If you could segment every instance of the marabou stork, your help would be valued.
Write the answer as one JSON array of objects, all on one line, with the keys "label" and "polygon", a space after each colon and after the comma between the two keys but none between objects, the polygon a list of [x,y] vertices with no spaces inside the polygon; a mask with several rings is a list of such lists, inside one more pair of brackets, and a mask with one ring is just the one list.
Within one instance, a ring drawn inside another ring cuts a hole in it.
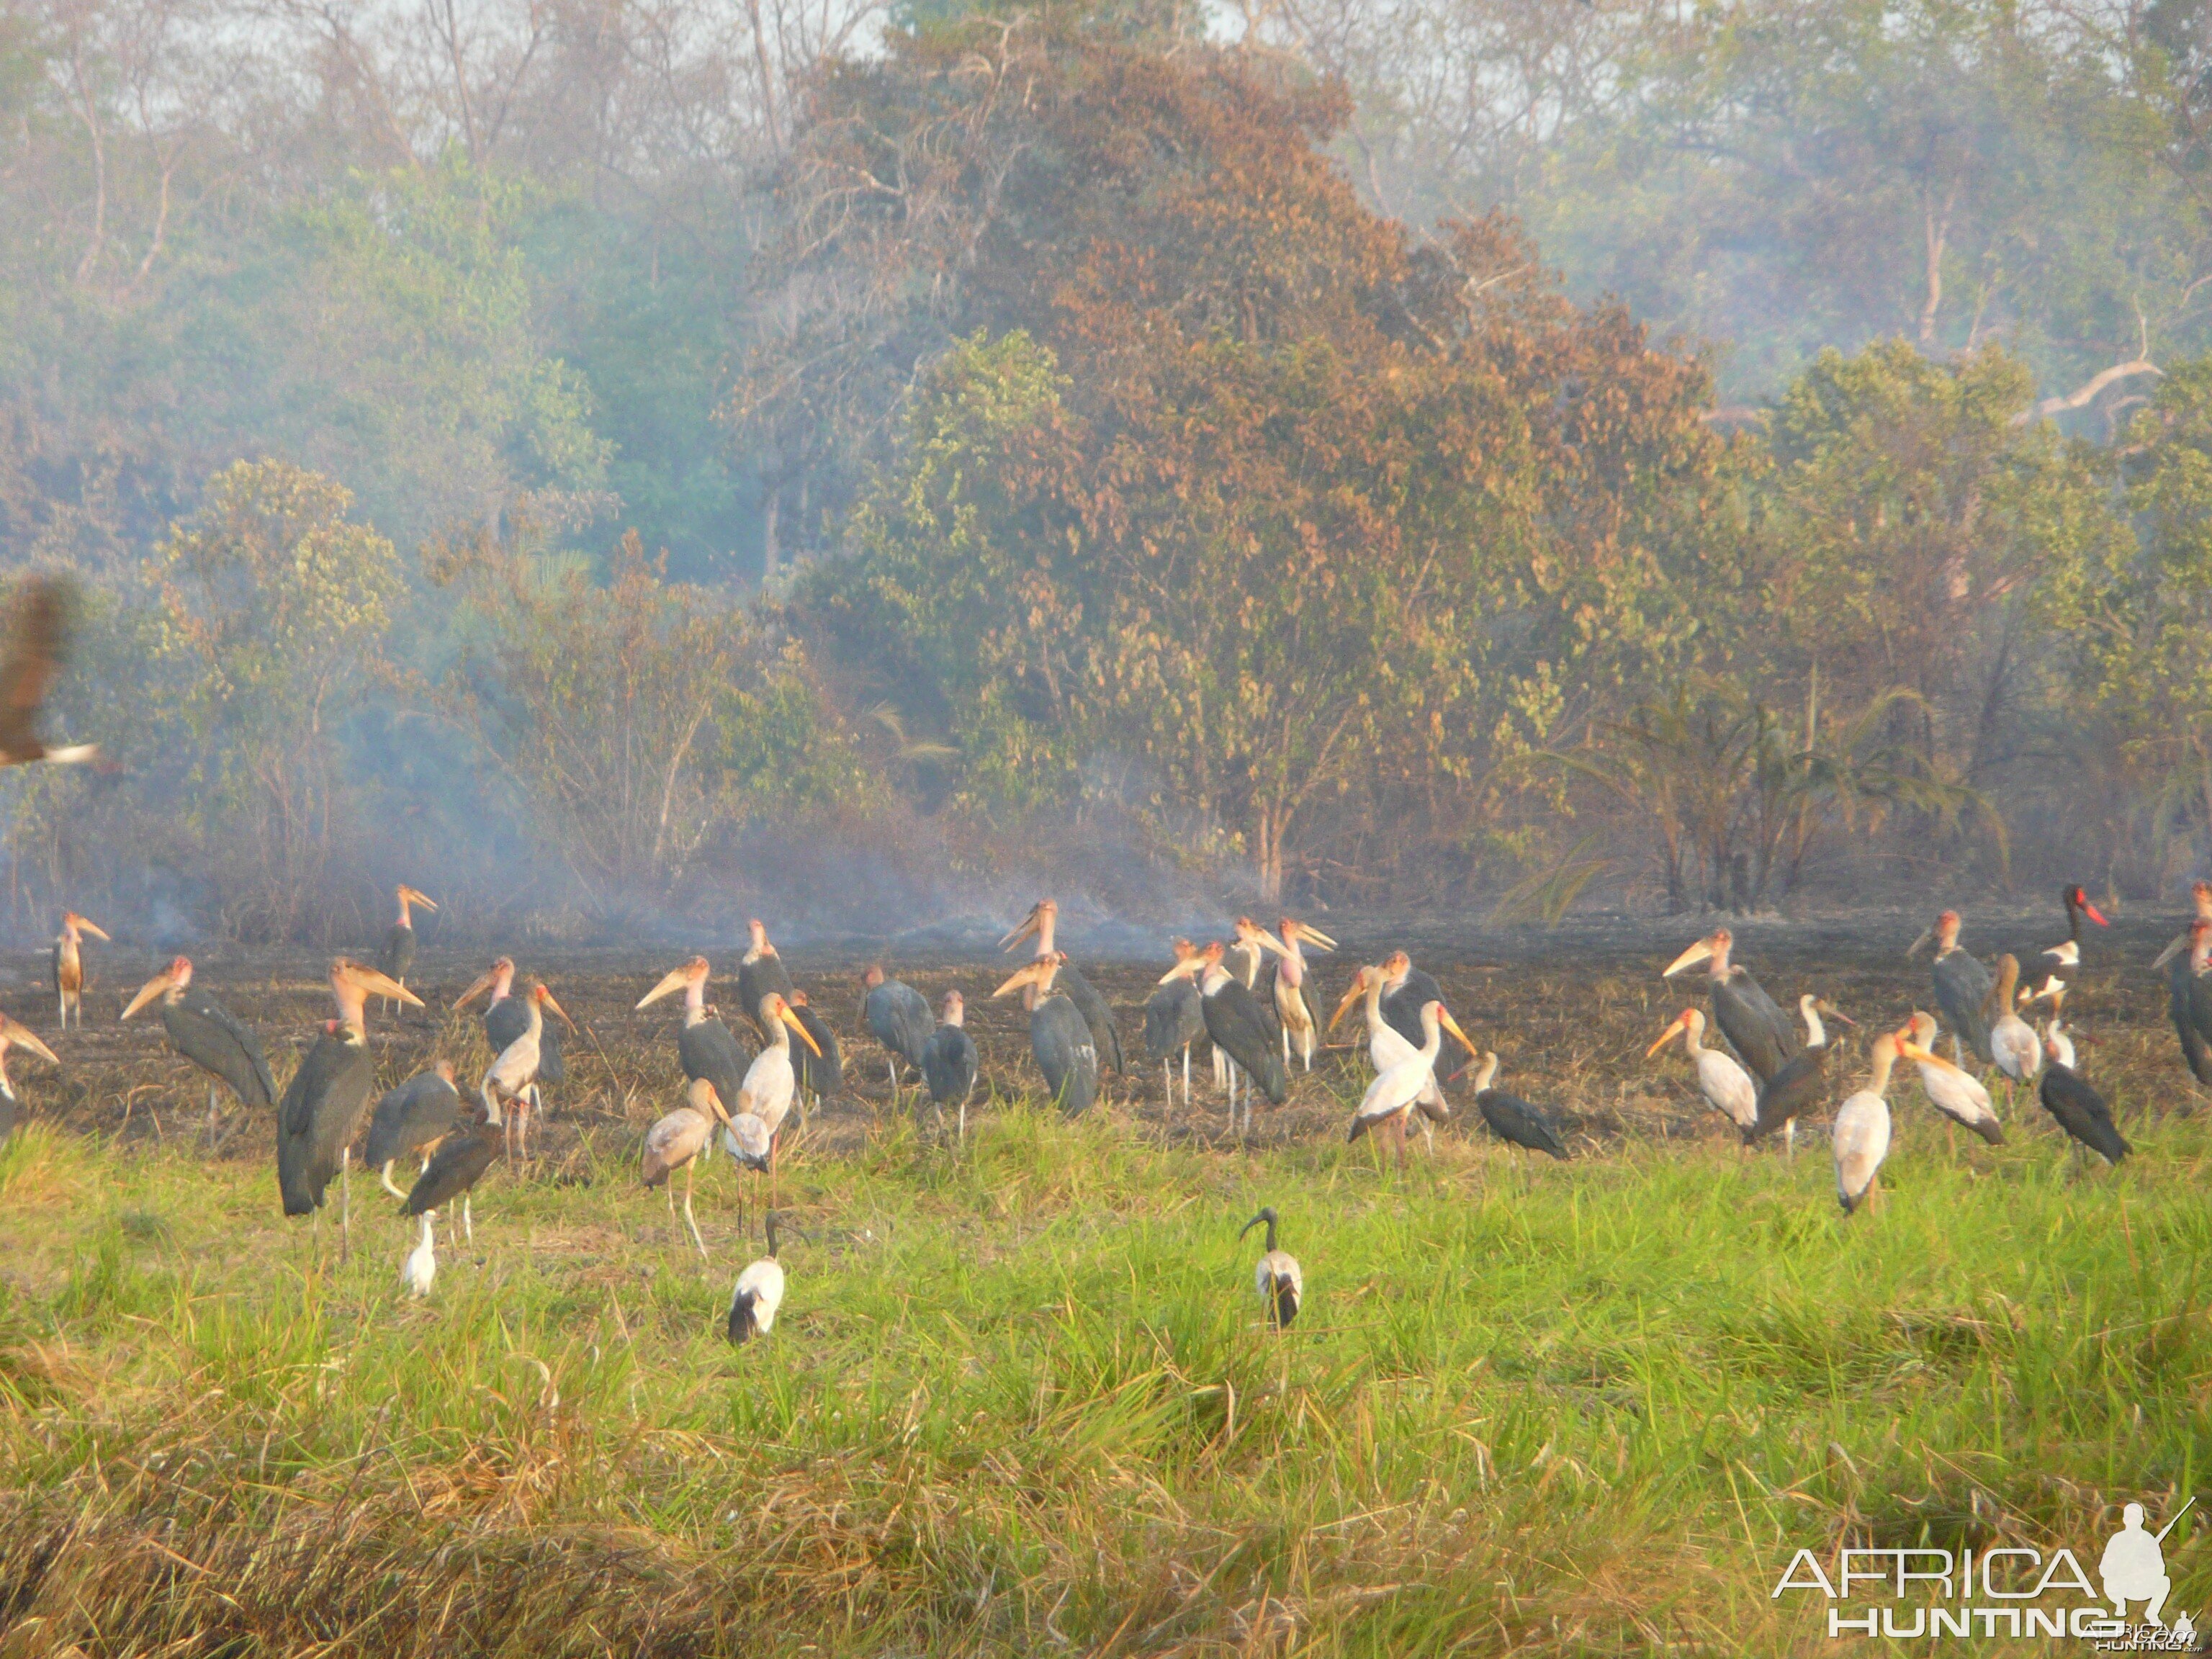
[{"label": "marabou stork", "polygon": [[1730,1054],[1702,1044],[1706,1019],[1699,1009],[1687,1007],[1647,1048],[1647,1059],[1656,1055],[1678,1032],[1683,1035],[1685,1048],[1692,1060],[1700,1093],[1708,1104],[1728,1118],[1748,1140],[1758,1121],[1758,1087],[1748,1073]]},{"label": "marabou stork", "polygon": [[174,957],[168,969],[143,985],[120,1016],[125,1021],[152,1000],[161,1000],[162,1023],[170,1047],[210,1075],[208,1135],[212,1150],[217,1123],[218,1082],[229,1087],[243,1106],[274,1111],[279,1096],[257,1035],[193,981],[194,966],[186,956]]},{"label": "marabou stork", "polygon": [[1475,1081],[1475,1102],[1485,1121],[1493,1134],[1516,1146],[1545,1152],[1564,1162],[1569,1156],[1566,1146],[1549,1117],[1532,1103],[1494,1087],[1501,1060],[1496,1052],[1485,1052],[1480,1059]]},{"label": "marabou stork", "polygon": [[659,1118],[647,1132],[642,1149],[641,1170],[643,1183],[648,1191],[659,1186],[666,1189],[672,1230],[677,1228],[672,1173],[680,1167],[686,1174],[686,1189],[682,1217],[704,1262],[708,1256],[692,1208],[694,1164],[702,1152],[711,1146],[715,1123],[731,1121],[713,1083],[702,1079],[690,1083],[686,1103]]},{"label": "marabou stork", "polygon": [[935,1027],[922,1051],[919,1066],[938,1115],[940,1133],[947,1103],[957,1102],[958,1141],[964,1145],[965,1110],[978,1075],[979,1065],[976,1048],[964,1028],[964,999],[960,990],[949,990],[943,1000],[941,1022]]},{"label": "marabou stork", "polygon": [[767,1255],[749,1264],[738,1276],[726,1317],[726,1334],[728,1340],[736,1345],[770,1333],[785,1293],[785,1275],[778,1260],[780,1219],[778,1212],[771,1208],[765,1218]]},{"label": "marabou stork", "polygon": [[1406,1120],[1425,1088],[1434,1081],[1434,1066],[1441,1048],[1442,1030],[1448,1029],[1464,1044],[1474,1046],[1441,1002],[1432,1000],[1422,1009],[1423,1046],[1377,1072],[1366,1091],[1347,1132],[1347,1141],[1356,1141],[1371,1130],[1392,1140],[1401,1165],[1403,1162]]},{"label": "marabou stork", "polygon": [[298,1067],[278,1104],[276,1145],[280,1194],[286,1216],[319,1215],[327,1186],[333,1176],[342,1180],[342,1251],[349,1255],[349,1151],[369,1107],[375,1068],[366,1031],[365,1004],[370,994],[422,1006],[419,998],[380,971],[341,957],[331,965],[329,981],[337,1012]]},{"label": "marabou stork", "polygon": [[1785,1014],[1746,969],[1732,963],[1733,933],[1725,927],[1689,946],[1662,972],[1665,979],[1700,963],[1707,963],[1713,1021],[1748,1071],[1762,1083],[1771,1081],[1799,1051],[1798,1041]]},{"label": "marabou stork", "polygon": [[688,1080],[710,1082],[725,1103],[737,1101],[750,1059],[726,1024],[708,1008],[705,999],[710,969],[707,958],[700,955],[668,973],[634,1006],[639,1011],[679,989],[684,995],[683,1022],[677,1037],[680,1065]]},{"label": "marabou stork", "polygon": [[1798,1117],[1815,1109],[1826,1097],[1825,1065],[1830,1045],[1822,1015],[1853,1022],[1810,993],[1799,999],[1800,1012],[1807,1029],[1806,1044],[1759,1087],[1754,1123],[1744,1133],[1747,1146],[1765,1138],[1779,1129],[1784,1133],[1786,1155],[1794,1158],[1795,1124]]},{"label": "marabou stork", "polygon": [[791,1000],[796,988],[769,937],[763,922],[757,917],[748,921],[750,946],[740,960],[738,982],[740,1012],[764,1037],[771,1035],[760,1013],[762,1000],[772,993]]},{"label": "marabou stork", "polygon": [[473,1188],[503,1152],[505,1131],[495,1095],[484,1102],[488,1115],[479,1118],[471,1110],[469,1121],[441,1141],[406,1197],[402,1212],[403,1215],[428,1217],[459,1199],[461,1204],[463,1229],[469,1242],[474,1242],[470,1199]]},{"label": "marabou stork", "polygon": [[[511,994],[516,971],[513,959],[503,956],[463,992],[452,1006],[458,1010],[487,990],[492,994],[482,1020],[487,1044],[495,1054],[503,1051],[525,1032],[529,1020],[523,1000]],[[565,1081],[565,1068],[557,1028],[542,1028],[538,1078],[540,1084],[556,1085]]]},{"label": "marabou stork", "polygon": [[1936,950],[1930,972],[1937,1003],[1953,1032],[1954,1060],[1963,1064],[1966,1052],[1971,1051],[1983,1064],[1992,1062],[1986,1006],[1993,982],[1984,965],[1958,945],[1961,921],[1957,911],[1946,909],[1906,951],[1908,960],[1931,943]]},{"label": "marabou stork", "polygon": [[396,1159],[411,1154],[421,1155],[422,1167],[427,1168],[429,1149],[459,1126],[461,1109],[453,1061],[441,1058],[431,1069],[418,1073],[381,1097],[373,1111],[364,1151],[364,1167],[377,1170],[381,1185],[395,1197],[405,1197],[392,1181],[391,1170]]},{"label": "marabou stork", "polygon": [[1336,941],[1307,925],[1288,917],[1281,919],[1278,936],[1259,935],[1265,945],[1279,957],[1274,977],[1273,1002],[1283,1034],[1283,1050],[1286,1066],[1294,1051],[1309,1073],[1322,1024],[1303,947],[1308,944],[1322,951],[1334,951]]},{"label": "marabou stork", "polygon": [[27,1027],[3,1014],[0,1014],[0,1146],[4,1146],[15,1131],[20,1115],[20,1102],[5,1069],[6,1053],[10,1047],[20,1047],[50,1063],[58,1065],[58,1057]]},{"label": "marabou stork", "polygon": [[518,1156],[527,1158],[526,1136],[530,1111],[542,1109],[542,1097],[537,1083],[544,1012],[547,1008],[574,1026],[546,984],[535,981],[523,997],[526,1028],[495,1060],[479,1082],[479,1095],[489,1115],[501,1115],[495,1101],[502,1097],[514,1103],[518,1115],[514,1132],[514,1146]]},{"label": "marabou stork", "polygon": [[1997,959],[1997,975],[1984,1008],[1990,1056],[2007,1080],[2008,1109],[2012,1104],[2012,1090],[2033,1080],[2040,1066],[2043,1048],[2033,1030],[2014,1009],[2014,994],[2020,975],[2018,960],[2008,952]]},{"label": "marabou stork", "polygon": [[1278,1331],[1285,1329],[1295,1321],[1303,1299],[1303,1275],[1297,1261],[1278,1246],[1279,1216],[1273,1206],[1263,1206],[1239,1231],[1240,1241],[1255,1227],[1265,1224],[1264,1251],[1256,1266],[1254,1283],[1270,1322]]},{"label": "marabou stork", "polygon": [[[1178,977],[1160,985],[1148,999],[1144,1013],[1147,1055],[1164,1065],[1164,1088],[1171,1103],[1173,1090],[1172,1061],[1179,1050],[1182,1054],[1185,1105],[1188,1109],[1190,1102],[1189,1048],[1205,1031],[1201,998],[1194,981],[1188,977]],[[1178,963],[1196,957],[1198,949],[1186,939],[1177,939],[1171,945]]]},{"label": "marabou stork", "polygon": [[1064,955],[1056,951],[1049,957],[1039,957],[1013,974],[992,994],[994,1000],[1020,990],[1029,1012],[1033,1054],[1051,1094],[1065,1115],[1074,1118],[1088,1109],[1097,1097],[1100,1060],[1091,1025],[1071,997],[1056,982],[1065,966]]},{"label": "marabou stork", "polygon": [[1953,1062],[1942,1059],[1932,1052],[1938,1028],[1933,1015],[1917,1010],[1897,1034],[1902,1055],[1916,1063],[1927,1101],[1952,1123],[1965,1127],[1993,1146],[2005,1144],[2004,1130],[1982,1082]]},{"label": "marabou stork", "polygon": [[439,906],[426,895],[402,883],[396,887],[397,919],[387,935],[378,964],[383,974],[403,986],[416,957],[416,942],[411,919],[410,906],[416,903],[434,913]]},{"label": "marabou stork", "polygon": [[1058,956],[1059,964],[1058,984],[1061,994],[1068,997],[1089,1026],[1099,1065],[1117,1073],[1125,1073],[1124,1054],[1112,1009],[1064,953],[1058,951],[1055,943],[1058,908],[1055,899],[1045,898],[1038,901],[1024,921],[1000,940],[1001,950],[1011,950],[1024,939],[1034,936],[1036,941],[1036,959]]},{"label": "marabou stork", "polygon": [[2198,1083],[2212,1086],[2212,988],[2207,988],[2203,978],[2212,953],[2212,883],[2199,881],[2194,884],[2199,914],[2185,931],[2173,940],[2151,966],[2166,971],[2168,977],[2170,1017],[2189,1067]]},{"label": "marabou stork", "polygon": [[1900,1048],[1896,1036],[1886,1032],[1876,1038],[1872,1048],[1870,1072],[1865,1085],[1848,1097],[1838,1109],[1832,1126],[1833,1157],[1838,1202],[1847,1216],[1871,1199],[1881,1165],[1889,1149],[1892,1130],[1891,1117],[1885,1094]]},{"label": "marabou stork", "polygon": [[59,764],[88,763],[97,759],[98,749],[91,744],[49,747],[38,735],[35,727],[43,701],[63,663],[67,642],[69,610],[74,587],[65,579],[48,576],[30,579],[12,606],[13,636],[5,659],[0,659],[0,768],[43,762]]},{"label": "marabou stork", "polygon": [[1236,1081],[1241,1072],[1245,1080],[1244,1133],[1249,1134],[1251,1109],[1250,1090],[1255,1082],[1273,1104],[1280,1105],[1288,1098],[1289,1079],[1267,1021],[1254,995],[1222,965],[1226,948],[1218,939],[1196,956],[1178,963],[1159,981],[1196,975],[1201,995],[1201,1012],[1212,1044],[1231,1061],[1229,1070],[1229,1105],[1231,1131],[1236,1130]]},{"label": "marabou stork", "polygon": [[886,1053],[890,1085],[896,1097],[899,1086],[898,1067],[902,1059],[919,1073],[923,1052],[935,1025],[925,997],[902,981],[887,978],[880,964],[871,964],[862,977],[864,1022]]},{"label": "marabou stork", "polygon": [[819,1013],[811,1008],[807,993],[794,990],[787,1000],[807,1042],[792,1053],[795,1078],[801,1099],[811,1095],[817,1103],[834,1099],[842,1090],[842,1051],[835,1032]]},{"label": "marabou stork", "polygon": [[2081,933],[2084,917],[2101,927],[2109,924],[2077,883],[2062,890],[2062,901],[2068,917],[2069,934],[2066,940],[2029,957],[2021,975],[2021,1000],[2034,1000],[2047,994],[2052,984],[2070,985],[2078,975],[2081,962]]},{"label": "marabou stork", "polygon": [[2101,1095],[2082,1077],[2069,1060],[2070,1043],[2062,1048],[2062,1040],[2055,1036],[2047,1040],[2046,1048],[2051,1064],[2044,1068],[2038,1091],[2045,1107],[2076,1145],[2094,1151],[2115,1165],[2132,1150],[2117,1127]]},{"label": "marabou stork", "polygon": [[52,979],[58,999],[61,1030],[68,1030],[70,1012],[76,1012],[77,1029],[82,1030],[82,990],[85,981],[81,945],[86,933],[107,942],[110,936],[88,919],[72,911],[64,913],[61,933],[55,940],[52,951]]},{"label": "marabou stork", "polygon": [[1250,916],[1239,916],[1232,925],[1231,941],[1224,948],[1222,966],[1249,991],[1257,991],[1260,972],[1266,961],[1271,941]]}]

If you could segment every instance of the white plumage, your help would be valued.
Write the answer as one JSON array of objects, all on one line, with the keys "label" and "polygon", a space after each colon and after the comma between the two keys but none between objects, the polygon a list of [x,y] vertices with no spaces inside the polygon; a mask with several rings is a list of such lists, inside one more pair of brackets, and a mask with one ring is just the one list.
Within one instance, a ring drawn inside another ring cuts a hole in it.
[{"label": "white plumage", "polygon": [[[1647,1050],[1647,1058],[1657,1053],[1678,1030],[1683,1035],[1685,1047],[1693,1060],[1700,1094],[1713,1109],[1722,1113],[1741,1131],[1751,1132],[1758,1122],[1757,1086],[1742,1065],[1729,1054],[1704,1045],[1702,1040],[1707,1022],[1701,1010],[1687,1008]],[[1808,1010],[1807,1018],[1817,1024],[1817,1014]]]},{"label": "white plumage", "polygon": [[734,1286],[726,1319],[726,1336],[730,1341],[740,1344],[771,1331],[785,1291],[785,1273],[777,1260],[779,1216],[772,1209],[766,1218],[768,1255],[748,1265],[739,1274]]},{"label": "white plumage", "polygon": [[698,1078],[689,1085],[686,1104],[664,1115],[648,1129],[642,1152],[642,1178],[646,1188],[665,1187],[672,1224],[674,1217],[673,1182],[668,1179],[676,1169],[683,1169],[686,1177],[683,1212],[684,1222],[703,1259],[708,1255],[693,1213],[692,1190],[696,1163],[711,1146],[715,1118],[726,1116],[710,1080]]},{"label": "white plumage", "polygon": [[2004,1139],[2002,1126],[1988,1092],[1980,1081],[1959,1066],[1932,1052],[1937,1032],[1936,1021],[1927,1012],[1917,1010],[1904,1033],[1911,1040],[1902,1051],[1916,1063],[1926,1098],[1939,1112],[1994,1145]]},{"label": "white plumage", "polygon": [[420,1240],[403,1264],[403,1283],[409,1294],[417,1297],[427,1297],[430,1293],[434,1281],[436,1268],[433,1226],[434,1212],[426,1211],[421,1217],[422,1230]]},{"label": "white plumage", "polygon": [[1279,1329],[1286,1328],[1295,1320],[1303,1299],[1303,1277],[1298,1262],[1277,1245],[1279,1217],[1273,1206],[1263,1207],[1239,1232],[1240,1239],[1255,1226],[1265,1225],[1265,1249],[1255,1267],[1254,1285],[1272,1322]]},{"label": "white plumage", "polygon": [[1884,1034],[1874,1045],[1871,1072],[1867,1086],[1848,1097],[1836,1114],[1832,1133],[1838,1201],[1847,1214],[1853,1212],[1869,1197],[1891,1142],[1892,1123],[1884,1093],[1900,1048],[1894,1035]]}]

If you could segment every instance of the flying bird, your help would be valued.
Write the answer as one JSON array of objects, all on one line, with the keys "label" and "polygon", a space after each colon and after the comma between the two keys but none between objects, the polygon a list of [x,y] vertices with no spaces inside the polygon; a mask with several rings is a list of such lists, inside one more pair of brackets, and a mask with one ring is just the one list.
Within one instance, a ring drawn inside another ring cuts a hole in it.
[{"label": "flying bird", "polygon": [[48,746],[35,731],[42,705],[66,657],[69,611],[75,594],[71,583],[57,576],[32,577],[12,605],[13,635],[5,658],[0,658],[0,768],[46,761],[58,764],[89,763],[99,757],[94,744]]}]

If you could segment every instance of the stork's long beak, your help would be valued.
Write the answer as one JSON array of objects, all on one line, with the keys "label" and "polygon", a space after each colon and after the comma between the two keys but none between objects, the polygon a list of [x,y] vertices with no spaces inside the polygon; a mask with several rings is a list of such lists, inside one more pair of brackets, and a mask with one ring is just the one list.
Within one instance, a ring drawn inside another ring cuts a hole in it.
[{"label": "stork's long beak", "polygon": [[1254,926],[1250,930],[1248,937],[1262,950],[1281,956],[1286,954],[1286,945],[1269,931]]},{"label": "stork's long beak", "polygon": [[1042,903],[1034,907],[1024,920],[1000,940],[1000,949],[1007,950],[1037,933],[1041,926]]},{"label": "stork's long beak", "polygon": [[1710,960],[1714,953],[1714,947],[1710,938],[1698,940],[1686,949],[1662,971],[1662,977],[1669,977],[1686,969]]},{"label": "stork's long beak", "polygon": [[2150,965],[2154,970],[2165,967],[2177,956],[2188,947],[2191,937],[2185,931],[2172,939]]},{"label": "stork's long beak", "polygon": [[1465,1046],[1471,1058],[1480,1059],[1480,1051],[1462,1030],[1448,1009],[1440,1007],[1438,1012],[1440,1024]]},{"label": "stork's long beak", "polygon": [[727,1125],[732,1121],[730,1116],[712,1082],[707,1080],[704,1092],[708,1104],[714,1114],[723,1124]]},{"label": "stork's long beak", "polygon": [[497,969],[487,971],[472,982],[455,1000],[452,1006],[456,1009],[462,1007],[477,997],[493,988],[498,980]]},{"label": "stork's long beak", "polygon": [[1908,960],[1915,957],[1923,949],[1930,945],[1935,939],[1936,928],[1931,926],[1908,947],[1905,956]]},{"label": "stork's long beak", "polygon": [[1940,1056],[1911,1041],[1908,1035],[1898,1034],[1895,1037],[1900,1055],[1920,1063],[1931,1063],[1940,1066],[1950,1064]]},{"label": "stork's long beak", "polygon": [[541,987],[540,991],[541,999],[545,1007],[549,1008],[562,1019],[573,1034],[578,1029],[574,1020],[561,1006],[550,990]]},{"label": "stork's long beak", "polygon": [[1689,1016],[1687,1011],[1666,1028],[1647,1049],[1646,1059],[1654,1056],[1679,1033],[1686,1032],[1688,1028]]},{"label": "stork's long beak", "polygon": [[112,942],[108,934],[96,924],[79,915],[76,920],[80,931],[105,941]]},{"label": "stork's long beak", "polygon": [[1858,1023],[1825,1000],[1816,1000],[1814,1006],[1816,1012],[1838,1022],[1854,1030],[1858,1029]]},{"label": "stork's long beak", "polygon": [[165,970],[148,981],[135,995],[122,1012],[121,1018],[126,1021],[149,1003],[167,993],[173,986],[174,975]]},{"label": "stork's long beak", "polygon": [[348,975],[355,986],[365,994],[393,999],[419,1008],[424,1006],[417,997],[397,981],[376,969],[356,964]]},{"label": "stork's long beak", "polygon": [[419,905],[434,913],[439,909],[437,902],[423,893],[410,887],[403,889],[410,903]]},{"label": "stork's long beak", "polygon": [[[1180,962],[1160,978],[1156,983],[1164,986],[1180,978],[1194,976],[1204,965],[1203,957],[1194,956]],[[1018,973],[993,995],[998,996],[1025,981]]]},{"label": "stork's long beak", "polygon": [[27,1028],[11,1020],[3,1030],[0,1030],[0,1044],[19,1046],[52,1064],[60,1065],[59,1058],[38,1037]]},{"label": "stork's long beak", "polygon": [[2108,927],[2109,923],[2094,905],[2084,897],[2081,907],[2084,912],[2092,921],[2101,927]]},{"label": "stork's long beak", "polygon": [[689,981],[688,969],[680,968],[670,971],[655,987],[635,1005],[635,1009],[641,1009],[665,996],[685,988]]},{"label": "stork's long beak", "polygon": [[[1036,983],[1039,977],[1038,970],[1035,963],[1018,970],[991,994],[994,1000],[1008,994],[1026,986]],[[1184,968],[1180,964],[1158,981],[1164,985],[1183,973]]]},{"label": "stork's long beak", "polygon": [[798,1018],[794,1011],[787,1004],[779,1010],[779,1018],[793,1031],[818,1058],[821,1054],[820,1048]]},{"label": "stork's long beak", "polygon": [[1339,946],[1334,939],[1303,922],[1292,923],[1299,940],[1304,944],[1314,945],[1325,951],[1334,951]]},{"label": "stork's long beak", "polygon": [[1367,975],[1369,969],[1364,969],[1354,978],[1350,987],[1337,1004],[1324,1032],[1333,1032],[1346,1014],[1364,994],[1368,984]]}]

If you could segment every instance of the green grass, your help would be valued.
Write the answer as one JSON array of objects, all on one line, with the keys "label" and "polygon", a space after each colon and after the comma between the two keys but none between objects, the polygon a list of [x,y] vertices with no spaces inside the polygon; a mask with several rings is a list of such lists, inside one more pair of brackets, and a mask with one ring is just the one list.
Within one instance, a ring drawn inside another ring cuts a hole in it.
[{"label": "green grass", "polygon": [[[1855,1542],[2068,1544],[2091,1564],[2122,1503],[2191,1492],[2209,1443],[2207,1139],[2199,1119],[2130,1127],[2141,1155],[2119,1171],[2077,1173],[2041,1127],[1951,1157],[1923,1109],[1905,1105],[1882,1206],[1847,1222],[1833,1206],[1825,1146],[1745,1159],[1722,1141],[1629,1141],[1600,1158],[1522,1167],[1456,1132],[1391,1178],[1332,1140],[1253,1155],[1153,1147],[1125,1127],[1013,1111],[984,1119],[958,1159],[895,1129],[850,1158],[801,1158],[785,1171],[789,1297],[772,1338],[738,1351],[719,1331],[741,1243],[728,1162],[710,1166],[698,1202],[717,1259],[706,1273],[634,1179],[634,1138],[602,1133],[586,1184],[486,1181],[473,1248],[445,1252],[428,1304],[400,1294],[406,1231],[358,1179],[351,1264],[276,1217],[272,1171],[28,1129],[0,1155],[0,1655],[144,1653],[1067,1653],[1837,1652],[1813,1603],[1767,1595],[1795,1549]],[[1264,1201],[1278,1206],[1309,1299],[1287,1337],[1264,1328],[1238,1226]],[[2168,1544],[2179,1610],[2212,1603],[2212,1575],[2186,1522]]]}]

